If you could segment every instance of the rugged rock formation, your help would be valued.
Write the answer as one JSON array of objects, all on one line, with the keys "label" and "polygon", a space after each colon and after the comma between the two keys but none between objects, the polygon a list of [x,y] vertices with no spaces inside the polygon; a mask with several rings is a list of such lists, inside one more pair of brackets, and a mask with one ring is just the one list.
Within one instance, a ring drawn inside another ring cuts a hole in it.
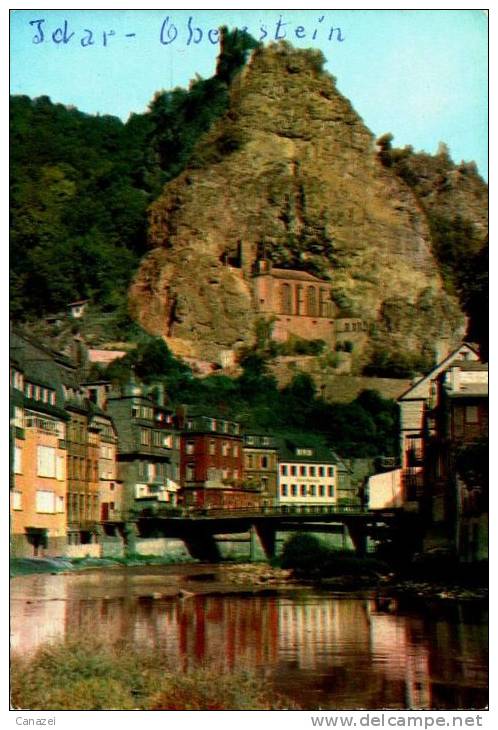
[{"label": "rugged rock formation", "polygon": [[488,236],[488,188],[483,179],[479,176],[475,162],[457,164],[453,162],[444,143],[440,143],[437,155],[431,155],[422,152],[408,154],[395,167],[398,173],[410,184],[422,206],[430,214],[451,220],[458,216],[472,224],[476,233],[474,244],[478,251]]},{"label": "rugged rock formation", "polygon": [[368,322],[374,337],[380,331],[389,346],[420,352],[440,337],[458,338],[463,318],[455,301],[444,293],[431,250],[428,222],[411,188],[378,160],[374,138],[347,100],[338,92],[333,77],[321,71],[323,58],[319,52],[296,50],[283,43],[256,51],[248,65],[231,84],[229,110],[202,139],[187,170],[167,185],[150,210],[149,233],[152,250],[144,259],[129,293],[132,316],[151,333],[164,335],[175,353],[217,359],[220,351],[251,341],[257,314],[253,303],[250,271],[261,252],[282,267],[302,268],[331,280],[334,301],[341,310]]}]

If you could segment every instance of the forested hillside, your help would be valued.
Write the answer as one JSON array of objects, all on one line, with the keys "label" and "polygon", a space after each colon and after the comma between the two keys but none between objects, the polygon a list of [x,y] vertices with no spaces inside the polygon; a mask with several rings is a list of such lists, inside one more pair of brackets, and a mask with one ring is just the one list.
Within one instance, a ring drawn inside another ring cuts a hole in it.
[{"label": "forested hillside", "polygon": [[207,80],[197,77],[188,88],[157,92],[145,115],[132,114],[126,123],[113,116],[90,116],[42,97],[32,100],[24,96],[12,96],[10,105],[11,141],[11,313],[14,319],[56,311],[75,299],[89,298],[107,310],[126,309],[126,293],[129,282],[145,250],[147,205],[159,194],[163,184],[177,175],[186,166],[197,139],[226,108],[228,86],[233,76],[245,62],[248,53],[256,44],[247,34],[226,31],[222,33],[221,50],[215,75]]}]

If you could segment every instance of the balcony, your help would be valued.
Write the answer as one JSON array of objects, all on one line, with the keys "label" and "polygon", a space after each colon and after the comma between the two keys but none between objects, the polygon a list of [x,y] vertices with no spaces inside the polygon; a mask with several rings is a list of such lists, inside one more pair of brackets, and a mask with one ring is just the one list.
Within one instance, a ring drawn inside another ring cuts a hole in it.
[{"label": "balcony", "polygon": [[423,465],[423,452],[422,448],[411,448],[406,452],[407,462],[408,467],[418,467]]},{"label": "balcony", "polygon": [[415,501],[421,498],[424,493],[424,476],[422,470],[414,472],[408,471],[404,471],[402,477],[404,496],[405,501]]}]

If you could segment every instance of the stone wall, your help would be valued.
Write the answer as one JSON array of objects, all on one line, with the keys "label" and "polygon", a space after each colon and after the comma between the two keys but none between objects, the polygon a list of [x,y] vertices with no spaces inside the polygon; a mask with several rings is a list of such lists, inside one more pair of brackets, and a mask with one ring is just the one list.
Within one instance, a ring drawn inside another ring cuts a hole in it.
[{"label": "stone wall", "polygon": [[188,551],[183,541],[179,539],[157,538],[140,538],[136,540],[135,551],[138,555],[148,556],[152,555],[166,557],[173,559],[183,559],[189,557]]},{"label": "stone wall", "polygon": [[83,558],[87,557],[98,558],[102,557],[102,545],[97,543],[91,543],[89,544],[67,545],[64,550],[64,556],[70,558]]},{"label": "stone wall", "polygon": [[49,557],[56,557],[65,554],[67,543],[65,537],[49,537],[47,547],[45,548],[40,547],[36,556],[34,546],[28,542],[25,534],[12,534],[10,542],[10,556],[18,558]]}]

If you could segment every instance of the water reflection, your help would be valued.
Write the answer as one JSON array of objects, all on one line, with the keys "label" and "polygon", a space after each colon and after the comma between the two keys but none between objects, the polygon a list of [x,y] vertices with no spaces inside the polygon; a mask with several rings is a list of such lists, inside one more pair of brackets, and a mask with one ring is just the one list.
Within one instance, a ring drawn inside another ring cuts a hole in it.
[{"label": "water reflection", "polygon": [[[253,669],[264,675],[278,690],[308,709],[324,708],[343,709],[366,708],[461,709],[482,708],[487,704],[487,631],[483,615],[467,617],[457,606],[450,615],[382,613],[371,600],[339,599],[319,594],[250,597],[197,595],[184,598],[159,598],[150,593],[151,583],[136,577],[111,574],[107,582],[101,575],[94,578],[90,576],[36,576],[36,593],[29,585],[30,600],[18,588],[12,595],[12,648],[27,653],[46,640],[82,631],[102,634],[113,640],[126,638],[143,647],[160,647],[178,670],[209,664],[221,672],[242,668]],[[148,596],[140,595],[140,587],[148,586]]]}]

